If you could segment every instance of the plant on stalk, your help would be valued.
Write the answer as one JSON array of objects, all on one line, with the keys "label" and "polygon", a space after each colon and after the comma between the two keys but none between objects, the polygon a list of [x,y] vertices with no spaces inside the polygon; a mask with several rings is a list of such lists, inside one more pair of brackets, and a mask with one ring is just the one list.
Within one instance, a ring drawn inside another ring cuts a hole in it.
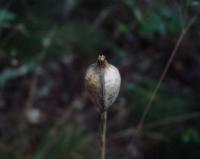
[{"label": "plant on stalk", "polygon": [[121,82],[121,77],[119,72],[117,68],[114,66],[108,63],[104,55],[99,55],[96,63],[89,66],[86,72],[85,79],[85,86],[88,93],[92,101],[93,101],[100,111],[101,115],[101,120],[102,124],[101,131],[101,148],[100,159],[105,159],[106,151],[106,139],[107,119],[107,112],[109,107],[113,104],[117,97],[119,93]]}]

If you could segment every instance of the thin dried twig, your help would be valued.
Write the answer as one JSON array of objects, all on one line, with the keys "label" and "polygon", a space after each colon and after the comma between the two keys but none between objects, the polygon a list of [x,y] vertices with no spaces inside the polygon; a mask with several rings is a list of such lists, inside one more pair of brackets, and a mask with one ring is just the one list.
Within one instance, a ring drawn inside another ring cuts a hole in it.
[{"label": "thin dried twig", "polygon": [[143,125],[145,119],[151,107],[154,100],[159,89],[162,82],[166,75],[167,71],[168,71],[171,64],[174,58],[181,43],[185,35],[188,31],[189,29],[195,21],[196,19],[196,17],[192,18],[191,22],[185,27],[180,35],[176,44],[166,65],[163,72],[162,73],[158,82],[151,96],[150,97],[149,101],[143,113],[136,130],[140,131]]},{"label": "thin dried twig", "polygon": [[[148,129],[153,129],[164,126],[172,124],[174,124],[188,121],[189,120],[200,118],[200,112],[192,112],[194,113],[190,113],[177,116],[167,118],[160,121],[150,123],[146,124],[144,128],[145,130]],[[132,128],[124,130],[123,130],[115,134],[114,137],[115,138],[126,136],[129,136],[133,134],[133,131],[136,131],[136,129]]]},{"label": "thin dried twig", "polygon": [[199,118],[200,116],[200,112],[195,112],[193,113],[185,114],[178,116],[172,117],[159,121],[147,124],[146,124],[145,128],[150,129],[156,128],[161,126],[177,123],[184,122],[192,119]]}]

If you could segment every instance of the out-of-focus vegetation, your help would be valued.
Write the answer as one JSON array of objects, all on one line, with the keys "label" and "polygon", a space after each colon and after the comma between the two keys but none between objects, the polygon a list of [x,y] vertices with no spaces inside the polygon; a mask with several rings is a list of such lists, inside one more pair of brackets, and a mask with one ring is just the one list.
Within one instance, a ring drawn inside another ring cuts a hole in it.
[{"label": "out-of-focus vegetation", "polygon": [[[0,0],[0,159],[75,159],[98,158],[98,135],[99,113],[85,95],[83,83],[84,72],[88,65],[94,62],[98,54],[105,54],[111,63],[119,67],[122,77],[122,86],[120,95],[118,100],[110,110],[108,127],[108,159],[124,158],[131,159],[161,159],[175,159],[179,158],[186,159],[200,158],[200,118],[199,100],[200,88],[200,27],[199,23],[200,5],[199,0],[119,0],[115,1],[105,0],[5,0]],[[197,17],[195,22],[185,36],[174,60],[150,110],[145,121],[144,128],[140,136],[136,136],[132,133],[126,133],[135,128],[139,121],[155,86],[184,27],[188,25],[193,17]]]}]

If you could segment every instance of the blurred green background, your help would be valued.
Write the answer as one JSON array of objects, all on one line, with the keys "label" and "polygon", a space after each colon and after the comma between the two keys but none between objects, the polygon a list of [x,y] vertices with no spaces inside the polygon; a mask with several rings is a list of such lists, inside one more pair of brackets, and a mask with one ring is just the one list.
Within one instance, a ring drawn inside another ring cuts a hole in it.
[{"label": "blurred green background", "polygon": [[[99,113],[87,96],[84,89],[84,74],[88,66],[96,61],[97,55],[102,54],[106,55],[108,61],[119,68],[122,78],[122,85],[119,97],[109,111],[107,143],[107,159],[196,159],[200,158],[200,66],[200,2],[195,0],[72,0],[0,0],[0,159],[94,159],[99,158]],[[185,36],[154,101],[152,107],[146,117],[143,130],[139,136],[134,134],[134,129],[137,125],[174,47],[181,33],[195,16],[195,21]]]}]

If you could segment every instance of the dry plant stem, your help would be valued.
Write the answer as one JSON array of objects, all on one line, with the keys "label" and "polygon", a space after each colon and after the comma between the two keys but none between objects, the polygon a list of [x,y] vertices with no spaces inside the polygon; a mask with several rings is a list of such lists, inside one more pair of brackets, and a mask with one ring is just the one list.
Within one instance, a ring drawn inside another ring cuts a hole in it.
[{"label": "dry plant stem", "polygon": [[193,119],[196,119],[200,117],[200,112],[192,112],[194,113],[190,113],[182,115],[176,116],[169,118],[159,121],[147,124],[146,124],[145,128],[147,129],[151,129],[156,128],[161,126],[165,126],[171,124],[183,122]]},{"label": "dry plant stem", "polygon": [[105,159],[106,153],[106,138],[107,124],[107,111],[103,111],[101,114],[101,135],[100,133],[101,137],[101,143],[100,147],[101,145],[100,149],[101,153],[100,151],[100,159]]},{"label": "dry plant stem", "polygon": [[171,64],[178,49],[185,35],[189,29],[196,19],[196,17],[194,17],[191,21],[188,26],[185,27],[180,35],[176,44],[168,61],[165,67],[163,72],[162,73],[158,82],[150,98],[148,103],[140,120],[136,130],[139,131],[140,131],[143,125],[145,118],[149,111],[155,98],[157,93],[164,78],[165,77],[168,70]]},{"label": "dry plant stem", "polygon": [[[194,112],[192,113],[186,114],[172,117],[159,121],[146,124],[144,128],[145,129],[152,129],[164,126],[169,126],[171,124],[175,124],[188,121],[189,120],[196,119],[200,118],[200,113],[198,112]],[[132,132],[136,130],[132,128],[130,129],[123,130],[119,132],[114,135],[114,138],[117,138],[127,136],[125,137],[132,135]]]}]

